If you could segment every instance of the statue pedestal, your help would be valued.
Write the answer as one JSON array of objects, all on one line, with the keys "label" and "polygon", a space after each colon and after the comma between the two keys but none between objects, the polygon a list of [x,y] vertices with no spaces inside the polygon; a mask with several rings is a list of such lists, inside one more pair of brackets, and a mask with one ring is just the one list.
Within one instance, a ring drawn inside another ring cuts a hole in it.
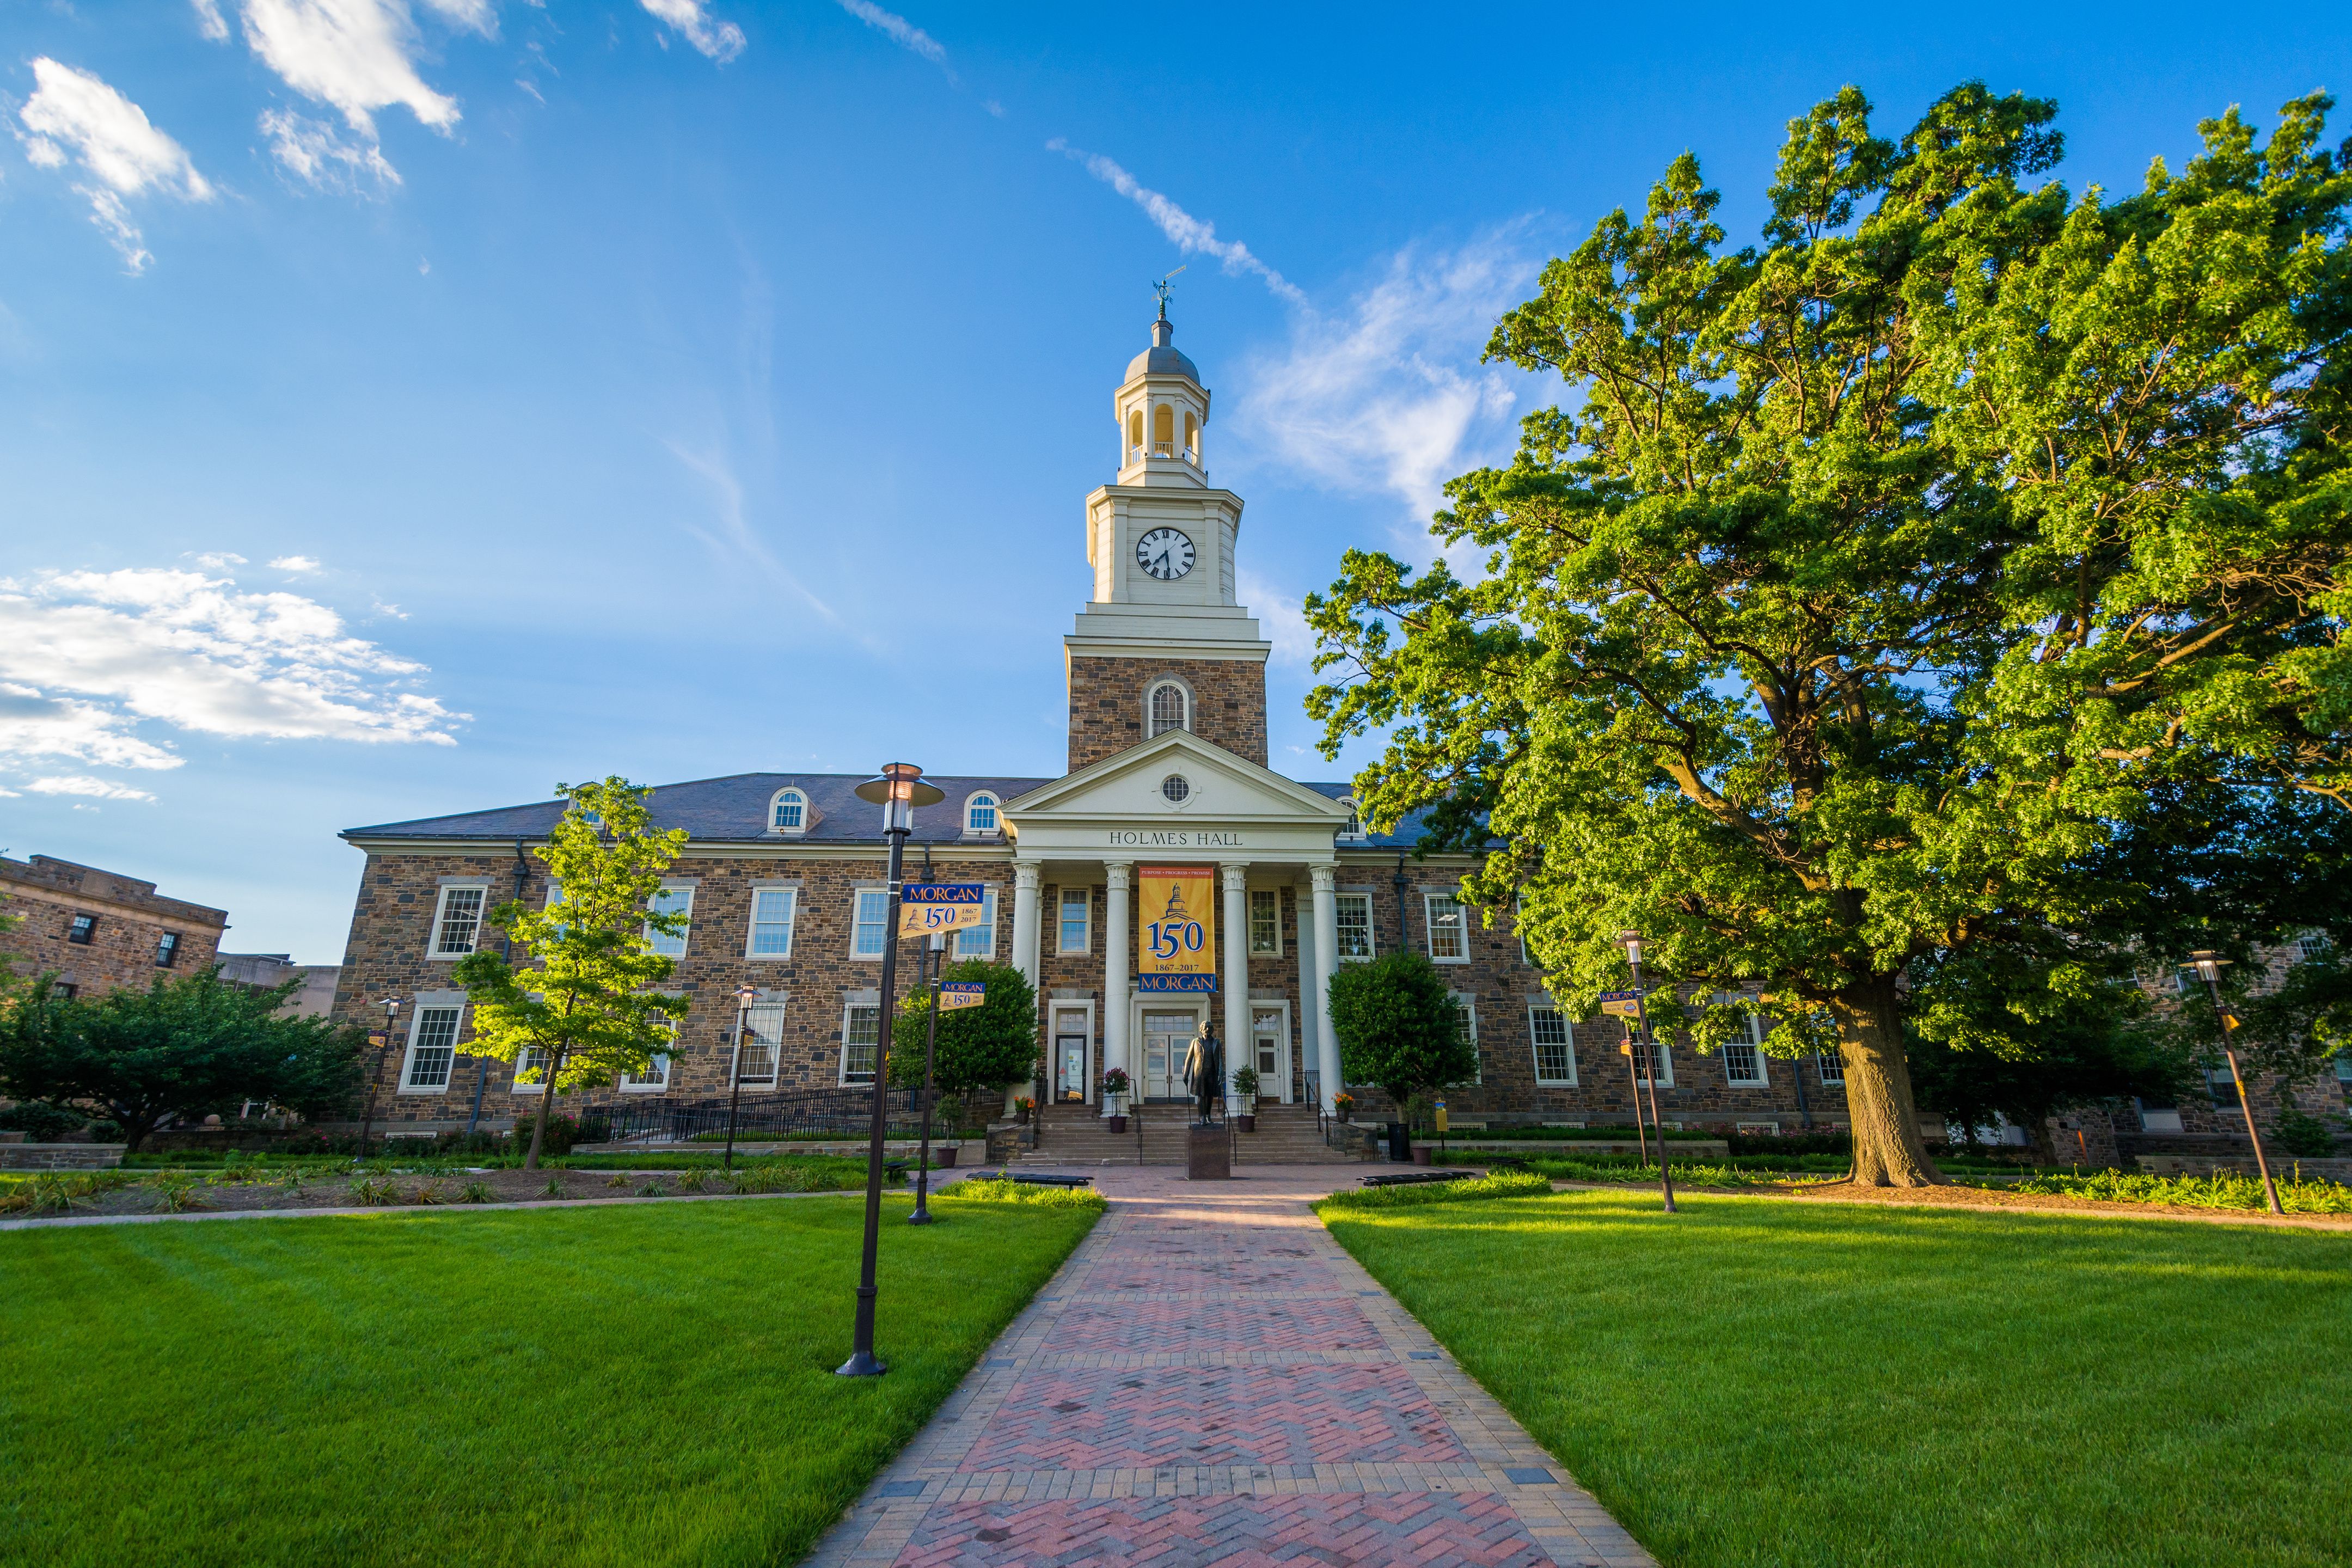
[{"label": "statue pedestal", "polygon": [[1231,1178],[1230,1146],[1227,1131],[1222,1126],[1202,1127],[1195,1125],[1188,1129],[1188,1178],[1192,1180],[1222,1180]]}]

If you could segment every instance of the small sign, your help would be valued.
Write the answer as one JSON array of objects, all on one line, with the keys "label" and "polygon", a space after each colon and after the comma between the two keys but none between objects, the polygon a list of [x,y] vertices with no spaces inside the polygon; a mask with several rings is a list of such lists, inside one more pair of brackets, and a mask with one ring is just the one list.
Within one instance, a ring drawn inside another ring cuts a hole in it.
[{"label": "small sign", "polygon": [[981,883],[907,884],[902,885],[899,936],[903,937],[951,931],[983,925],[987,910],[987,889]]},{"label": "small sign", "polygon": [[1214,994],[1217,988],[1215,973],[1144,973],[1137,976],[1137,991],[1145,994],[1193,993]]},{"label": "small sign", "polygon": [[1602,992],[1600,996],[1601,1010],[1604,1015],[1627,1018],[1639,1016],[1640,1005],[1644,994],[1639,991]]},{"label": "small sign", "polygon": [[366,1037],[369,1045],[381,1048],[388,1045],[390,1037],[386,1031],[369,1031]]},{"label": "small sign", "polygon": [[985,998],[985,985],[980,983],[943,983],[940,987],[940,1005],[942,1011],[978,1007],[983,1005]]},{"label": "small sign", "polygon": [[1441,1100],[1435,1102],[1434,1110],[1434,1127],[1439,1133],[1444,1134],[1449,1131],[1448,1110],[1445,1102]]}]

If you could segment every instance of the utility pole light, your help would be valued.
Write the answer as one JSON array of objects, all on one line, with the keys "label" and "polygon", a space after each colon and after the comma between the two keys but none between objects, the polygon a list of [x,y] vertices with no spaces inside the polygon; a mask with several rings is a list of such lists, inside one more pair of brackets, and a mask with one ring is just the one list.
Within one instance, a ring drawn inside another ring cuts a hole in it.
[{"label": "utility pole light", "polygon": [[872,1081],[872,1113],[860,1283],[857,1289],[853,1354],[836,1372],[841,1376],[877,1376],[887,1371],[874,1351],[877,1255],[887,1110],[887,1076],[892,1032],[904,850],[915,807],[937,804],[946,798],[942,790],[921,781],[921,769],[913,763],[885,763],[879,776],[857,785],[855,792],[861,800],[886,805],[886,834],[888,839],[886,910],[876,1058]]},{"label": "utility pole light", "polygon": [[403,1000],[396,996],[383,998],[379,1005],[385,1009],[385,1017],[369,1084],[359,1142],[359,1156],[362,1161],[366,1158],[374,1102],[384,1060],[394,1038],[394,1018]]},{"label": "utility pole light", "polygon": [[1636,1019],[1640,1026],[1639,1052],[1643,1055],[1642,1068],[1636,1075],[1636,1083],[1648,1083],[1650,1120],[1659,1137],[1662,1192],[1664,1213],[1678,1213],[1671,1183],[1670,1163],[1655,1097],[1655,1083],[1657,1053],[1647,1016],[1642,973],[1643,937],[1631,929],[1619,931],[1618,940],[1628,954],[1635,999]]},{"label": "utility pole light", "polygon": [[2206,984],[2221,1027],[2221,1042],[2265,1192],[2269,1213],[2284,1215],[2259,1135],[2231,1037],[2241,1022],[2223,1006],[2218,985],[2221,969],[2231,962],[2209,950],[2198,950],[2189,955],[2198,976]]},{"label": "utility pole light", "polygon": [[746,980],[733,994],[740,1004],[730,1065],[730,1092],[727,1142],[723,1168],[731,1173],[732,1157],[737,1132],[740,1075],[740,1058],[747,1021],[748,1010],[759,994],[758,988]]}]

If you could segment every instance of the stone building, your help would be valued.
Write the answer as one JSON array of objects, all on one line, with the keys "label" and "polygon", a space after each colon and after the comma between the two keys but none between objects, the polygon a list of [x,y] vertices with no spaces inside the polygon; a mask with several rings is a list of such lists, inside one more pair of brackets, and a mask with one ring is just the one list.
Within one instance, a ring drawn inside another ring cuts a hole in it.
[{"label": "stone building", "polygon": [[68,994],[91,994],[124,986],[146,990],[160,972],[203,969],[213,963],[228,918],[225,910],[159,895],[153,882],[37,854],[25,862],[0,857],[0,912],[20,917],[19,927],[0,938],[0,950],[15,954],[12,968],[20,975],[55,973],[58,987]]},{"label": "stone building", "polygon": [[[1085,497],[1082,535],[1094,590],[1064,638],[1069,722],[1063,773],[1016,777],[932,773],[946,801],[916,813],[908,874],[987,887],[987,922],[955,937],[955,954],[1010,960],[1039,987],[1042,1090],[1059,1121],[1098,1113],[1103,1071],[1124,1067],[1144,1102],[1180,1097],[1183,1045],[1213,1010],[1231,1063],[1259,1068],[1261,1123],[1309,1115],[1340,1089],[1338,1044],[1321,1002],[1335,970],[1404,945],[1425,952],[1449,974],[1478,1055],[1478,1074],[1446,1095],[1455,1122],[1623,1123],[1633,1119],[1631,1068],[1618,1020],[1566,1016],[1509,925],[1455,902],[1463,857],[1412,857],[1415,824],[1386,836],[1364,831],[1342,783],[1294,781],[1268,768],[1265,672],[1270,646],[1235,595],[1243,499],[1211,483],[1204,443],[1211,395],[1162,317],[1113,394],[1117,476]],[[693,1000],[673,1055],[654,1072],[594,1096],[719,1097],[737,1062],[734,992],[746,982],[759,989],[739,1058],[745,1096],[871,1082],[878,1017],[886,873],[881,810],[853,795],[860,777],[775,772],[660,785],[650,799],[655,823],[691,835],[660,896],[692,922],[673,942],[678,989]],[[459,1127],[479,1113],[492,1126],[539,1103],[505,1065],[469,1058],[470,1011],[449,970],[486,939],[485,913],[503,900],[545,900],[548,879],[530,852],[561,814],[550,802],[356,828],[342,837],[366,854],[335,1014],[375,1025],[383,997],[404,1001],[379,1101],[393,1121]],[[1660,1047],[1660,1108],[1665,1122],[1788,1132],[1845,1121],[1844,1089],[1836,1058],[1771,1059],[1751,1039],[1701,1056],[1681,1038]],[[1178,990],[1139,972],[1139,939],[1158,915],[1137,905],[1146,873],[1174,868],[1207,872],[1216,910],[1213,989]]]}]

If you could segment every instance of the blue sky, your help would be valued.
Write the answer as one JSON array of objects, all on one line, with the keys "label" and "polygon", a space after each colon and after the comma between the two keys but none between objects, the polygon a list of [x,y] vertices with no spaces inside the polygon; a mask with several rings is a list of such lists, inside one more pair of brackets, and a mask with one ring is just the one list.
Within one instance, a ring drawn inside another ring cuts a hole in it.
[{"label": "blue sky", "polygon": [[2058,98],[2070,184],[2135,185],[2151,155],[2189,156],[2196,120],[2239,101],[2265,127],[2283,99],[2352,78],[2352,16],[2340,5],[2211,10],[2103,6],[1811,9],[1577,7],[945,6],[887,10],[866,0],[16,0],[0,19],[0,848],[103,864],[231,911],[230,948],[339,960],[361,858],[333,837],[341,827],[544,797],[552,783],[614,771],[651,783],[752,770],[864,771],[899,755],[944,772],[1058,773],[1064,745],[1059,637],[1088,590],[1080,500],[1116,466],[1110,394],[1150,318],[1149,280],[1183,264],[1172,316],[1216,396],[1206,447],[1213,479],[1244,496],[1244,594],[1270,629],[1274,765],[1302,778],[1337,777],[1299,704],[1310,679],[1295,607],[1356,543],[1429,556],[1422,528],[1444,478],[1509,451],[1514,422],[1549,390],[1476,362],[1487,329],[1541,265],[1688,148],[1700,155],[1736,239],[1752,238],[1782,122],[1849,81],[1870,92],[1890,133],[1960,79]]}]

